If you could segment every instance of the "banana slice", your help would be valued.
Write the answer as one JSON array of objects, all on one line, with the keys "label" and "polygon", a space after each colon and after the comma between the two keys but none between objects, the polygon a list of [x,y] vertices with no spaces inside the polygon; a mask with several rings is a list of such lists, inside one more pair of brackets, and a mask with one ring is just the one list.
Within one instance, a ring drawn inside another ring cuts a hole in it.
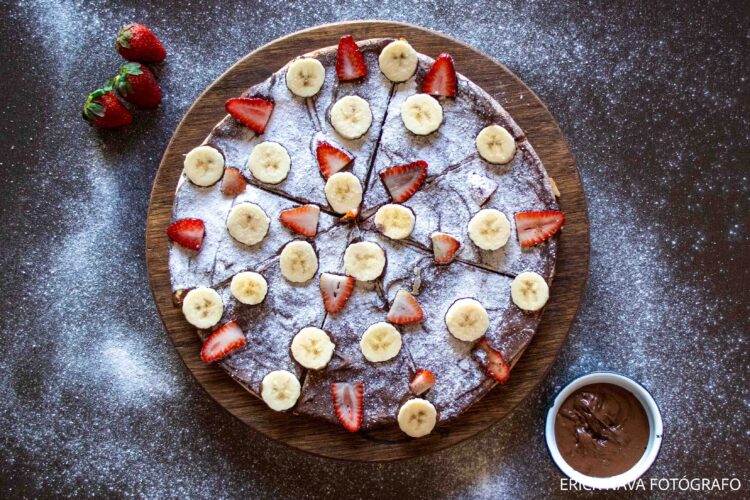
[{"label": "banana slice", "polygon": [[372,325],[366,330],[361,339],[360,344],[360,348],[362,353],[367,360],[371,362],[379,362],[386,361],[393,358],[400,352],[402,345],[401,335],[395,327],[388,323],[380,322]]},{"label": "banana slice", "polygon": [[376,244],[371,242],[357,242],[349,245],[345,251],[344,260],[345,273],[361,281],[371,281],[376,279],[382,274],[386,261],[384,252],[382,248]]},{"label": "banana slice", "polygon": [[334,211],[341,214],[345,214],[350,211],[358,209],[362,199],[363,190],[359,179],[350,172],[338,172],[330,177],[327,181],[324,189],[326,198]]},{"label": "banana slice", "polygon": [[226,223],[228,231],[233,238],[240,242],[250,246],[260,242],[264,239],[268,231],[270,220],[262,209],[254,203],[244,202],[237,205],[231,210]]},{"label": "banana slice", "polygon": [[507,217],[501,212],[495,209],[482,209],[473,216],[468,225],[468,234],[472,241],[480,248],[486,250],[496,250],[504,246],[507,242],[510,235],[511,229],[510,223]]},{"label": "banana slice", "polygon": [[382,50],[379,56],[379,64],[381,72],[391,81],[397,83],[403,82],[409,79],[416,71],[418,62],[417,53],[406,40],[401,39],[390,43]]},{"label": "banana slice", "polygon": [[188,322],[200,329],[207,329],[218,323],[222,316],[224,307],[221,297],[214,289],[205,287],[198,287],[189,291],[185,297],[182,304],[182,310],[185,317]]},{"label": "banana slice", "polygon": [[299,364],[308,369],[323,369],[329,362],[335,349],[335,345],[324,331],[318,328],[312,327],[307,327],[300,330],[292,340],[291,351],[294,358]]},{"label": "banana slice", "polygon": [[248,161],[248,167],[252,174],[258,181],[270,184],[277,184],[284,180],[287,176],[291,165],[291,160],[287,150],[280,144],[275,142],[267,141],[254,146]]},{"label": "banana slice", "polygon": [[258,273],[254,272],[242,272],[235,275],[232,279],[230,287],[231,292],[235,299],[244,304],[252,305],[256,305],[260,303],[265,299],[268,288],[267,283],[264,277]]},{"label": "banana slice", "polygon": [[223,175],[225,163],[224,158],[218,150],[210,146],[203,145],[192,149],[186,156],[184,160],[184,170],[189,180],[194,184],[205,187],[215,184]]},{"label": "banana slice", "polygon": [[486,161],[495,164],[503,164],[507,163],[514,157],[516,146],[515,141],[509,132],[504,128],[498,125],[491,125],[481,130],[476,139],[476,146],[479,153]]},{"label": "banana slice", "polygon": [[338,133],[345,138],[350,139],[356,139],[363,136],[369,129],[372,123],[372,115],[370,107],[367,101],[358,96],[347,96],[338,100],[332,107],[330,113],[331,124]]},{"label": "banana slice", "polygon": [[417,398],[408,401],[402,405],[399,411],[397,419],[400,428],[403,432],[411,437],[418,438],[430,434],[436,425],[437,417],[437,412],[434,406],[428,400]]},{"label": "banana slice", "polygon": [[301,58],[292,62],[289,66],[286,75],[286,84],[290,91],[296,95],[302,97],[310,97],[318,93],[324,82],[325,78],[325,70],[322,64],[317,59],[311,58]]},{"label": "banana slice", "polygon": [[427,135],[437,130],[440,126],[443,120],[443,111],[439,102],[434,98],[427,94],[415,94],[406,99],[401,106],[401,116],[406,128],[415,134],[420,135]]},{"label": "banana slice", "polygon": [[487,312],[481,303],[474,299],[465,298],[458,300],[451,305],[445,317],[445,323],[450,333],[459,340],[468,341],[473,341],[483,336],[486,332],[489,326],[489,318]]},{"label": "banana slice", "polygon": [[520,274],[513,281],[511,287],[511,296],[514,303],[520,308],[527,311],[538,311],[545,305],[549,297],[549,288],[547,283],[544,278],[535,272],[531,272],[527,271]]},{"label": "banana slice", "polygon": [[285,370],[278,370],[268,373],[263,379],[261,385],[261,396],[264,402],[272,409],[276,411],[284,411],[294,406],[299,398],[301,389],[300,383],[295,375]]},{"label": "banana slice", "polygon": [[395,240],[407,238],[411,234],[415,224],[415,217],[412,211],[408,208],[402,205],[394,204],[387,204],[378,209],[375,215],[374,221],[377,228],[387,237]]},{"label": "banana slice", "polygon": [[310,242],[297,240],[287,244],[281,252],[279,261],[282,275],[290,281],[299,283],[308,281],[314,277],[318,267],[318,258]]}]

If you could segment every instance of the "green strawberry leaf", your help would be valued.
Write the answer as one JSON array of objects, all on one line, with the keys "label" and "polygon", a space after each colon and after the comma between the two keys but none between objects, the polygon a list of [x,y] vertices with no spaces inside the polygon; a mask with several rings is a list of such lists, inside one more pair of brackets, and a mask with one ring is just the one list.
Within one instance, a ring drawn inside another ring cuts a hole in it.
[{"label": "green strawberry leaf", "polygon": [[121,75],[140,75],[144,73],[141,68],[141,64],[137,62],[131,62],[126,64],[122,68],[120,72]]}]

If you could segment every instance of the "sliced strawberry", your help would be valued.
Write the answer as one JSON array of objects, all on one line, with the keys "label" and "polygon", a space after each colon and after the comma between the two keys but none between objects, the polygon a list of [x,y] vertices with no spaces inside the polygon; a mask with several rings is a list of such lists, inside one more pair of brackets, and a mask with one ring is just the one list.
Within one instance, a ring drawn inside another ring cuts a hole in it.
[{"label": "sliced strawberry", "polygon": [[264,133],[268,121],[275,105],[272,101],[258,97],[240,97],[238,98],[231,98],[226,101],[225,110],[241,123],[260,134]]},{"label": "sliced strawberry", "polygon": [[201,357],[204,362],[210,363],[224,357],[230,353],[245,346],[247,342],[243,332],[236,321],[230,321],[223,325],[209,336],[204,343],[201,352]]},{"label": "sliced strawberry", "polygon": [[489,344],[485,337],[478,342],[478,347],[485,351],[487,355],[487,369],[489,374],[498,382],[502,384],[506,383],[508,381],[510,373],[510,366],[503,358],[500,352],[492,348]]},{"label": "sliced strawberry", "polygon": [[367,75],[367,69],[364,58],[353,38],[351,35],[344,35],[339,41],[336,64],[336,70],[339,81],[348,81],[358,79]]},{"label": "sliced strawberry", "polygon": [[435,385],[435,376],[430,370],[424,369],[419,369],[414,375],[411,380],[409,387],[413,394],[418,395],[422,395]]},{"label": "sliced strawberry", "polygon": [[421,321],[424,316],[423,310],[417,300],[408,292],[400,289],[395,298],[387,315],[386,319],[393,324],[407,324]]},{"label": "sliced strawberry", "polygon": [[327,179],[332,175],[342,170],[352,162],[355,158],[348,152],[336,147],[325,141],[322,141],[317,144],[316,153],[317,159],[320,171],[324,178]]},{"label": "sliced strawberry", "polygon": [[441,53],[438,57],[425,77],[422,86],[422,92],[435,96],[455,97],[457,90],[457,78],[453,59],[448,53]]},{"label": "sliced strawberry", "polygon": [[168,227],[167,234],[170,239],[176,243],[186,248],[194,250],[199,250],[201,246],[205,231],[205,226],[203,221],[199,219],[191,219],[189,218],[176,221]]},{"label": "sliced strawberry", "polygon": [[310,204],[301,206],[294,208],[281,211],[279,218],[280,222],[294,231],[305,236],[311,237],[316,236],[320,210],[318,206]]},{"label": "sliced strawberry", "polygon": [[435,262],[439,264],[446,264],[452,261],[460,248],[460,242],[452,236],[445,233],[436,232],[431,237]]},{"label": "sliced strawberry", "polygon": [[541,211],[539,212],[523,212],[515,214],[516,229],[519,242],[524,247],[532,246],[546,240],[562,228],[565,218],[563,211]]},{"label": "sliced strawberry", "polygon": [[359,430],[361,425],[363,413],[363,383],[332,383],[332,395],[335,414],[347,430],[351,432],[355,432]]},{"label": "sliced strawberry", "polygon": [[392,167],[380,173],[380,177],[391,197],[394,202],[399,203],[407,201],[419,188],[426,178],[428,165],[423,159],[418,161],[404,165]]},{"label": "sliced strawberry", "polygon": [[344,306],[353,292],[355,281],[354,277],[338,275],[329,273],[322,273],[320,279],[320,288],[325,308],[328,313],[338,313]]},{"label": "sliced strawberry", "polygon": [[223,177],[221,188],[222,193],[231,196],[235,196],[244,192],[247,185],[247,181],[239,170],[233,167],[229,167],[225,169]]}]

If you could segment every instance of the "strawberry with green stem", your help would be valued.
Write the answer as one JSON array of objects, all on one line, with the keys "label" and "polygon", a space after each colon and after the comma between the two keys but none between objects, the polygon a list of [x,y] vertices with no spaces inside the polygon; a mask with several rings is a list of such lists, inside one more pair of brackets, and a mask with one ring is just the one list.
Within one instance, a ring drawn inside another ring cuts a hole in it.
[{"label": "strawberry with green stem", "polygon": [[150,109],[156,108],[160,104],[162,96],[159,85],[154,75],[149,68],[142,64],[137,62],[132,62],[124,65],[118,74],[112,81],[112,85],[125,100],[141,108]]},{"label": "strawberry with green stem", "polygon": [[128,125],[132,122],[133,117],[129,110],[123,105],[113,91],[112,87],[108,85],[89,94],[83,108],[83,118],[87,120],[91,124],[101,128],[117,128]]},{"label": "strawberry with green stem", "polygon": [[166,55],[166,51],[163,45],[150,29],[143,25],[138,23],[131,23],[121,28],[116,38],[115,47],[118,53],[124,58],[131,61],[137,61],[147,63],[159,63],[165,60]]}]

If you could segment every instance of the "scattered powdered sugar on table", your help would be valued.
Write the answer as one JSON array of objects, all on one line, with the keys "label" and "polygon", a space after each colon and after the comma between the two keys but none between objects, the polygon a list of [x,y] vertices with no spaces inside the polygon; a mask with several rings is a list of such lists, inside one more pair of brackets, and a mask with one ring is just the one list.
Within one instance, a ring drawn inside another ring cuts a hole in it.
[{"label": "scattered powdered sugar on table", "polygon": [[[387,1],[346,7],[304,1],[279,5],[230,2],[137,6],[103,3],[20,2],[4,5],[0,27],[6,78],[13,86],[1,108],[0,131],[4,141],[2,206],[3,290],[8,304],[2,317],[0,399],[1,490],[8,496],[91,495],[297,497],[392,495],[531,498],[559,493],[559,473],[547,455],[542,432],[546,410],[556,392],[572,378],[595,369],[612,369],[635,377],[653,393],[665,419],[665,438],[661,453],[646,477],[739,477],[748,482],[748,301],[748,128],[746,20],[741,4],[611,5],[604,6],[550,2],[516,5],[478,2],[462,6]],[[373,17],[417,22],[449,34],[483,50],[509,66],[541,96],[560,123],[580,164],[590,210],[592,257],[588,288],[577,321],[548,379],[504,421],[462,445],[412,461],[377,465],[334,462],[311,457],[268,441],[222,411],[195,384],[163,332],[145,281],[143,232],[148,194],[158,160],[181,115],[206,86],[245,53],[279,36],[326,21]],[[134,125],[124,132],[98,133],[83,126],[77,117],[84,95],[113,74],[122,61],[109,49],[116,27],[135,18],[153,27],[168,47],[168,63],[160,71],[165,100],[159,111],[137,114]]]}]

